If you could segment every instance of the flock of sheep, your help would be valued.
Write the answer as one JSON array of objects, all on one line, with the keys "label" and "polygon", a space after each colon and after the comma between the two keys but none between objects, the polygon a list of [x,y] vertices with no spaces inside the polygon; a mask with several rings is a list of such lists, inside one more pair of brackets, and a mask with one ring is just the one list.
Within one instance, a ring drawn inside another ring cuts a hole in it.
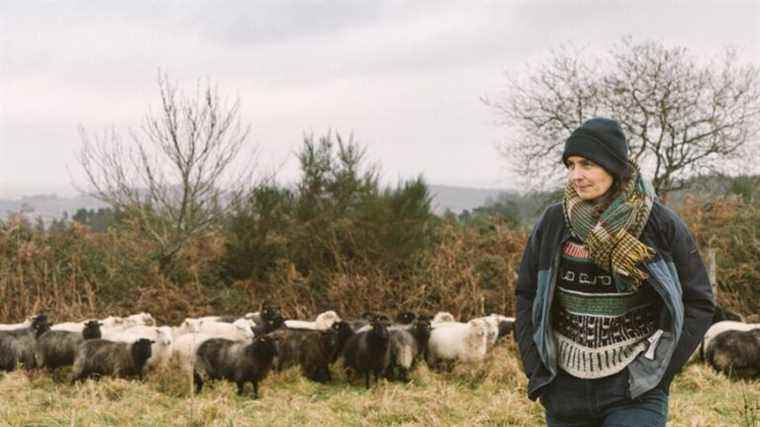
[{"label": "flock of sheep", "polygon": [[280,370],[299,365],[304,376],[314,381],[326,382],[331,380],[330,366],[341,358],[348,374],[363,376],[366,388],[380,377],[408,381],[408,374],[420,358],[435,369],[449,367],[455,361],[474,362],[483,360],[491,346],[512,330],[515,319],[495,314],[459,323],[450,313],[440,312],[433,317],[403,311],[393,320],[384,315],[367,313],[356,319],[342,319],[333,311],[322,312],[313,320],[285,320],[276,307],[264,305],[260,311],[240,316],[212,316],[185,319],[179,326],[157,326],[153,317],[147,313],[78,322],[51,324],[43,313],[18,324],[0,324],[0,371],[10,371],[19,368],[53,370],[71,365],[70,382],[107,376],[143,378],[144,373],[175,363],[188,375],[192,374],[196,392],[200,392],[207,379],[224,379],[236,383],[239,394],[243,394],[245,383],[252,382],[254,399],[258,397],[258,384],[272,369]]},{"label": "flock of sheep", "polygon": [[[322,312],[313,320],[285,320],[277,308],[266,305],[260,311],[240,316],[212,316],[185,319],[179,326],[157,326],[151,314],[141,313],[129,316],[53,324],[42,313],[17,324],[0,324],[0,371],[11,371],[21,366],[25,369],[55,369],[71,366],[70,382],[103,376],[142,377],[145,372],[167,366],[172,359],[187,375],[192,375],[196,392],[200,392],[207,379],[224,379],[236,383],[239,394],[243,394],[245,383],[253,383],[253,397],[258,398],[258,383],[272,370],[282,370],[298,365],[305,377],[318,382],[331,382],[330,366],[341,358],[347,373],[362,375],[367,388],[380,377],[408,381],[408,373],[421,358],[433,369],[450,368],[452,361],[476,362],[484,359],[489,349],[513,329],[515,319],[495,314],[458,323],[448,312],[439,312],[433,318],[403,311],[393,320],[384,315],[366,313],[359,318],[350,320],[341,319],[335,311]],[[718,371],[745,378],[757,378],[760,374],[760,324],[727,319],[725,311],[719,310],[693,359],[700,357]]]}]

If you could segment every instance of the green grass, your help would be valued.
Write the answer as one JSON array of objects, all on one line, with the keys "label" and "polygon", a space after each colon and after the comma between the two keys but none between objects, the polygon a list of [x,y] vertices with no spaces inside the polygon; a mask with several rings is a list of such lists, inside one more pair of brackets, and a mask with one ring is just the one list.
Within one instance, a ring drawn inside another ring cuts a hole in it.
[{"label": "green grass", "polygon": [[[527,382],[520,370],[513,342],[508,342],[495,348],[486,363],[480,366],[457,366],[451,374],[430,372],[423,362],[413,374],[410,384],[383,382],[367,392],[360,381],[350,382],[335,368],[333,384],[317,384],[302,378],[296,369],[270,375],[260,386],[261,399],[253,401],[248,397],[237,397],[234,385],[226,382],[210,383],[199,396],[191,396],[189,378],[170,371],[150,375],[144,382],[107,379],[85,382],[72,387],[61,380],[63,375],[52,377],[44,373],[13,372],[0,377],[0,426],[286,426],[465,425],[491,425],[526,426],[543,425],[543,411],[539,404],[529,401],[525,396]],[[671,390],[669,426],[760,426],[760,382],[733,381],[701,364],[694,364],[687,367],[676,379]]]}]

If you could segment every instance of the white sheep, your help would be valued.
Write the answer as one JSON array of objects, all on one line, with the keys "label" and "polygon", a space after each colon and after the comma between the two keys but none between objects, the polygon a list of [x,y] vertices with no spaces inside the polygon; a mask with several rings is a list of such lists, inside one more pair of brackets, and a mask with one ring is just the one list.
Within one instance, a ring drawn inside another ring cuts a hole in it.
[{"label": "white sheep", "polygon": [[[51,330],[56,331],[61,331],[77,333],[81,333],[84,329],[86,323],[93,319],[87,320],[80,322],[66,322],[55,324],[51,326]],[[104,326],[101,328],[105,328],[105,324],[101,322]]]},{"label": "white sheep", "polygon": [[146,312],[141,312],[127,317],[124,319],[125,327],[135,326],[139,325],[150,326],[156,326],[155,320],[151,314]]},{"label": "white sheep", "polygon": [[458,322],[440,322],[432,329],[428,343],[429,355],[429,364],[434,365],[441,360],[457,360],[465,362],[471,362],[483,360],[487,350],[487,324],[485,320],[479,319],[473,319],[466,323]]},{"label": "white sheep", "polygon": [[341,319],[335,311],[330,310],[319,314],[314,321],[292,320],[285,320],[285,326],[292,329],[301,329],[324,330],[331,328],[334,323],[340,321]]},{"label": "white sheep", "polygon": [[151,370],[166,363],[171,353],[171,347],[174,340],[171,327],[165,326],[160,327],[139,325],[124,329],[119,328],[105,329],[101,331],[103,339],[115,342],[132,343],[142,339],[147,339],[151,341],[151,355],[146,364],[146,369]]},{"label": "white sheep", "polygon": [[[125,329],[136,326],[155,326],[155,319],[148,313],[143,312],[129,316],[125,318],[117,316],[110,316],[99,320],[102,330]],[[67,322],[56,324],[51,327],[51,330],[81,333],[84,328],[85,323],[93,319],[88,319],[80,322]]]},{"label": "white sheep", "polygon": [[210,335],[201,333],[187,333],[175,338],[170,350],[170,357],[173,359],[178,361],[181,369],[188,374],[192,374],[195,363],[197,348],[204,342],[214,337]]},{"label": "white sheep", "polygon": [[499,332],[498,321],[495,317],[490,316],[486,316],[471,320],[479,320],[483,321],[486,327],[487,344],[489,349],[495,344],[499,336]]},{"label": "white sheep", "polygon": [[0,331],[7,331],[27,328],[31,326],[34,317],[35,316],[27,318],[24,322],[13,324],[0,324]]},{"label": "white sheep", "polygon": [[[501,326],[505,323],[513,326],[515,319],[498,314],[491,313],[490,315],[478,318],[486,322],[487,328],[488,344],[490,349],[496,343],[498,339],[504,335],[503,331],[506,329]],[[511,330],[511,328],[506,328],[507,330]]]},{"label": "white sheep", "polygon": [[253,322],[246,319],[239,319],[232,323],[213,321],[205,321],[197,319],[187,319],[178,327],[173,329],[173,336],[177,338],[183,335],[191,333],[201,333],[216,337],[234,340],[251,339],[254,335],[252,330]]},{"label": "white sheep", "polygon": [[440,323],[447,322],[455,322],[456,320],[452,314],[448,312],[437,312],[431,321],[431,326],[434,327],[438,324]]}]

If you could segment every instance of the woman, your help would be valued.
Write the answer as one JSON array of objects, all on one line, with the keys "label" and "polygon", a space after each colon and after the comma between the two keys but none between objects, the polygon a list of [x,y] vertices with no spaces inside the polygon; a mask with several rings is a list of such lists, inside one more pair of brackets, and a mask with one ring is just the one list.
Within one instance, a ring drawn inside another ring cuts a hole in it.
[{"label": "woman", "polygon": [[671,210],[658,202],[651,186],[629,160],[625,137],[617,121],[594,117],[575,130],[566,141],[562,158],[569,174],[563,202],[548,207],[532,231],[522,259],[516,290],[516,335],[525,373],[529,378],[528,395],[531,400],[539,398],[545,409],[547,424],[554,426],[594,426],[598,425],[665,426],[669,387],[673,377],[695,349],[711,321],[714,305],[711,287],[693,238],[682,220]]}]

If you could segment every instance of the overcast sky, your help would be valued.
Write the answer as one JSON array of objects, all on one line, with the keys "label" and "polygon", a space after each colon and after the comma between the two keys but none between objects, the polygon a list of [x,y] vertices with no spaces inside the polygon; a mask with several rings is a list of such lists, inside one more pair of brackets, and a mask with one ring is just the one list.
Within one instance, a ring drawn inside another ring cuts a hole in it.
[{"label": "overcast sky", "polygon": [[380,164],[387,183],[422,175],[433,184],[515,189],[516,182],[494,147],[507,136],[479,98],[496,94],[504,84],[504,72],[545,57],[551,49],[570,41],[603,52],[625,35],[682,46],[707,59],[726,46],[736,47],[743,59],[760,63],[760,2],[756,1],[429,1],[178,1],[0,1],[0,196],[48,192],[71,192],[70,180],[82,180],[75,156],[81,143],[77,126],[96,132],[112,127],[121,130],[137,125],[149,107],[158,105],[156,78],[159,67],[183,87],[191,87],[199,77],[212,78],[223,94],[241,97],[243,119],[252,124],[251,144],[257,145],[262,168],[282,167],[281,181],[293,180],[298,174],[293,154],[301,144],[303,132],[324,133],[329,129],[349,134],[367,148],[368,159]]}]

